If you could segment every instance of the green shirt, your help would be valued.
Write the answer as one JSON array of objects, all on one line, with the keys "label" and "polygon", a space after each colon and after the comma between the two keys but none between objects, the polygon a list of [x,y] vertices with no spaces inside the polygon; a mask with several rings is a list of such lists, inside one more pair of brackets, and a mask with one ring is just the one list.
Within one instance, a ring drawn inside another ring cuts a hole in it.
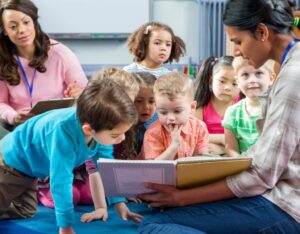
[{"label": "green shirt", "polygon": [[222,122],[222,126],[227,129],[231,130],[236,137],[237,141],[238,141],[239,149],[240,153],[247,151],[253,144],[255,144],[258,137],[259,136],[256,127],[256,120],[261,116],[259,115],[249,115],[246,110],[246,103],[245,98],[237,103],[231,106],[227,109],[225,114],[224,119]]}]

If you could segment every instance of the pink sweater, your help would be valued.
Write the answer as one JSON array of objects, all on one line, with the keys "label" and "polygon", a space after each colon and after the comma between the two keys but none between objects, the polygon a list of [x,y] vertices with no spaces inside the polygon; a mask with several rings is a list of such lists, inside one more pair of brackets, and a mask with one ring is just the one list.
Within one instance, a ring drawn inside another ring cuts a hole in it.
[{"label": "pink sweater", "polygon": [[221,124],[222,120],[223,120],[224,116],[220,116],[215,110],[212,103],[212,100],[210,100],[208,104],[208,105],[203,107],[203,120],[205,123],[207,127],[209,134],[224,134],[224,129]]},{"label": "pink sweater", "polygon": [[[212,100],[211,98],[208,104],[208,105],[203,107],[203,121],[206,124],[209,134],[224,134],[224,129],[221,123],[223,122],[224,116],[220,116],[213,107]],[[240,96],[239,96],[233,100],[233,104],[238,102],[240,100]]]},{"label": "pink sweater", "polygon": [[[23,109],[30,109],[37,101],[64,97],[64,91],[69,84],[76,80],[78,85],[83,88],[85,87],[88,81],[78,60],[73,52],[61,43],[54,44],[58,42],[51,40],[52,45],[48,53],[48,58],[45,64],[47,71],[43,73],[36,72],[33,87],[32,97],[31,97],[23,76],[21,71],[19,68],[19,73],[21,77],[20,85],[12,86],[4,81],[0,81],[0,117],[12,125],[15,116],[17,112]],[[30,61],[22,58],[20,58],[30,84],[33,77],[34,69],[28,66]]]}]

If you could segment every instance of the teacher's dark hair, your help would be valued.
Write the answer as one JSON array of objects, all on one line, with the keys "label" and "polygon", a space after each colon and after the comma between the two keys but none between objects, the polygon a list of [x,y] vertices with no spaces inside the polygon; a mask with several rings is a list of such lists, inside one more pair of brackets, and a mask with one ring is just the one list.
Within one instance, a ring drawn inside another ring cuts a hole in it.
[{"label": "teacher's dark hair", "polygon": [[280,33],[289,34],[292,30],[294,19],[293,14],[288,1],[284,0],[228,0],[226,4],[225,10],[223,18],[224,24],[230,26],[238,28],[240,30],[248,30],[254,33],[258,24],[262,23],[275,32]]}]

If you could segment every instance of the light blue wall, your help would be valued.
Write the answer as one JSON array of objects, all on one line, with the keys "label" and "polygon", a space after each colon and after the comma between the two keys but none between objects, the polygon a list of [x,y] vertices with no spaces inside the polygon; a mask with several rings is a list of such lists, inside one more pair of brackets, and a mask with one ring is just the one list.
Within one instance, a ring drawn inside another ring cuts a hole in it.
[{"label": "light blue wall", "polygon": [[[199,38],[198,6],[197,1],[191,0],[150,0],[151,6],[151,14],[150,18],[167,24],[172,27],[175,33],[183,39],[187,45],[187,55],[179,61],[180,64],[188,64],[189,62],[198,63],[199,58],[198,54],[199,48]],[[71,40],[62,39],[61,41],[74,51],[82,64],[128,64],[132,62],[132,57],[129,53],[127,47],[126,40],[106,40],[91,39],[79,40],[75,39]],[[116,15],[115,20],[120,20]]]}]

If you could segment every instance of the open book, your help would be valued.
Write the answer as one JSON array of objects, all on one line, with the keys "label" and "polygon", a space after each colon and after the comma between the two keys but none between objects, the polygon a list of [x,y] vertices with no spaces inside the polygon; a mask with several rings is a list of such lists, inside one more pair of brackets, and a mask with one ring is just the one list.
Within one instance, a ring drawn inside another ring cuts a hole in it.
[{"label": "open book", "polygon": [[143,193],[151,193],[151,190],[144,187],[144,182],[150,182],[162,184],[176,185],[176,187],[180,189],[196,187],[222,179],[230,175],[236,174],[250,167],[251,162],[251,158],[247,157],[239,157],[235,158],[231,157],[209,156],[197,156],[195,157],[182,158],[174,161],[160,160],[122,160],[106,159],[100,158],[98,161],[99,170],[103,183],[105,192],[107,196],[134,196]]},{"label": "open book", "polygon": [[50,110],[64,108],[70,107],[74,104],[75,100],[74,98],[63,98],[59,99],[52,99],[40,101],[37,103],[35,105],[31,110],[30,113],[31,114],[37,115],[45,112]]}]

